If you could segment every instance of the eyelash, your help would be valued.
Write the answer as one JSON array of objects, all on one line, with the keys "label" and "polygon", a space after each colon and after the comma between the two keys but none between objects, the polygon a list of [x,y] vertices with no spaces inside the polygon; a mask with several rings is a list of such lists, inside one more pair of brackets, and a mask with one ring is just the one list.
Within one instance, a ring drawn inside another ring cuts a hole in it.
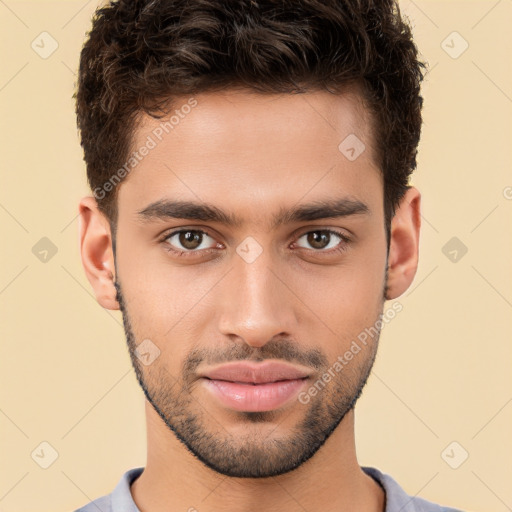
[{"label": "eyelash", "polygon": [[[174,235],[190,231],[200,233],[208,236],[214,238],[208,231],[201,229],[180,229],[164,234],[160,240],[164,245],[164,250],[178,257],[194,257],[198,254],[209,254],[217,249],[213,248],[198,250],[180,251],[171,246],[168,242],[166,241]],[[299,239],[308,234],[318,232],[333,234],[341,238],[342,242],[335,247],[328,250],[319,250],[300,248],[301,249],[309,250],[321,254],[327,254],[331,255],[337,253],[344,253],[347,249],[347,245],[352,241],[349,237],[343,233],[330,229],[318,229],[316,230],[311,230],[303,233],[297,238]]]}]

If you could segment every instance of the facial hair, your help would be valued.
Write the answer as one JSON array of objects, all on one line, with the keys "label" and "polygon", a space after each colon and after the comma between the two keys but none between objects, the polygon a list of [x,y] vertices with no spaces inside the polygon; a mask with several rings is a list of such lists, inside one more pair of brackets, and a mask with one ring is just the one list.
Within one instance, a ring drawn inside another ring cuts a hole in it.
[{"label": "facial hair", "polygon": [[130,357],[139,383],[148,401],[170,430],[192,454],[209,468],[226,476],[242,478],[266,478],[280,475],[291,471],[308,461],[322,446],[359,399],[374,364],[380,333],[380,328],[365,350],[360,352],[320,390],[307,404],[297,403],[292,408],[302,408],[303,417],[296,426],[284,432],[277,427],[265,436],[254,434],[254,425],[268,426],[269,422],[278,423],[284,412],[277,410],[258,412],[245,412],[231,411],[240,423],[245,422],[250,432],[247,436],[230,434],[200,403],[194,391],[198,381],[196,370],[201,364],[214,364],[238,360],[262,361],[276,358],[315,369],[316,381],[332,366],[323,352],[317,349],[308,351],[301,350],[289,339],[273,339],[261,347],[251,347],[244,343],[234,344],[227,350],[196,349],[190,352],[181,365],[180,375],[174,377],[158,357],[151,365],[144,366],[136,355],[137,344],[126,302],[118,279],[114,283],[117,293],[116,298],[120,306]]}]

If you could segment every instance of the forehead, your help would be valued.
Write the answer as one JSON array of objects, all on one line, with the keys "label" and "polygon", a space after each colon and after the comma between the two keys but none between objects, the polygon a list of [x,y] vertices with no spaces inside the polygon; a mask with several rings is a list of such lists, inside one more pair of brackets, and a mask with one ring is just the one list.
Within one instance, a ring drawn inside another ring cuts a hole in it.
[{"label": "forehead", "polygon": [[[294,203],[307,193],[311,199],[337,188],[337,196],[365,194],[382,185],[380,173],[374,158],[371,120],[358,95],[352,91],[337,95],[322,91],[299,94],[262,94],[241,90],[234,90],[174,98],[171,111],[160,119],[142,116],[134,134],[132,151],[136,152],[145,146],[150,148],[132,169],[119,189],[119,211],[125,201],[139,209],[150,202],[166,197],[214,203],[229,202],[235,208],[242,208],[250,197],[256,211],[276,201],[285,202],[287,197]],[[355,160],[346,153],[347,146],[354,146],[357,152],[365,148]]]},{"label": "forehead", "polygon": [[[342,94],[333,94],[326,91],[316,91],[298,94],[262,94],[252,91],[240,89],[173,98],[169,112],[160,119],[156,119],[144,114],[139,117],[139,122],[134,134],[134,146],[139,147],[147,136],[156,133],[157,142],[162,142],[160,138],[173,139],[185,149],[197,147],[207,149],[210,141],[210,149],[220,152],[226,145],[231,146],[225,138],[235,139],[239,148],[255,153],[261,148],[252,146],[255,141],[275,145],[288,141],[293,148],[293,141],[320,139],[328,143],[335,142],[339,139],[353,133],[364,139],[367,146],[372,146],[372,118],[362,103],[362,98],[353,86]],[[222,140],[222,145],[215,144]]]}]

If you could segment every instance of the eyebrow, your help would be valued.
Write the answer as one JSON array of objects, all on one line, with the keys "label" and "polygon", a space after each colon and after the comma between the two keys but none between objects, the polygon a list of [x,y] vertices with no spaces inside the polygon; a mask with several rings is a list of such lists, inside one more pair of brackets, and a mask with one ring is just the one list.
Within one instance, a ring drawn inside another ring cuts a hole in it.
[{"label": "eyebrow", "polygon": [[[137,219],[143,223],[160,220],[181,219],[187,219],[208,222],[216,222],[232,227],[239,227],[243,224],[242,219],[231,213],[226,212],[211,204],[205,203],[197,203],[189,201],[177,201],[165,199],[160,199],[137,211]],[[356,199],[346,198],[339,199],[320,200],[298,206],[287,210],[282,207],[273,217],[270,224],[270,230],[288,223],[310,221],[321,219],[340,218],[363,214],[371,214],[370,209],[366,204]]]}]

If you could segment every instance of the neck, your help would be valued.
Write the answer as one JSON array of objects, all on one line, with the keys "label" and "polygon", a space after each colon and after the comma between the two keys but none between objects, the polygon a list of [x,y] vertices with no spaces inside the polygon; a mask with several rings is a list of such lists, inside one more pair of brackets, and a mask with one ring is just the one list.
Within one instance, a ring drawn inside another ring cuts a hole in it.
[{"label": "neck", "polygon": [[275,477],[265,478],[233,478],[215,472],[203,464],[181,443],[160,418],[150,404],[146,401],[148,448],[147,464],[142,474],[131,486],[132,497],[141,511],[162,512],[188,511],[213,512],[254,512],[264,510],[270,512],[291,512],[307,510],[321,510],[325,512],[347,510],[357,510],[367,512],[385,512],[385,494],[379,484],[363,472],[356,459],[354,428],[354,411],[350,411],[315,455],[295,470]]}]

